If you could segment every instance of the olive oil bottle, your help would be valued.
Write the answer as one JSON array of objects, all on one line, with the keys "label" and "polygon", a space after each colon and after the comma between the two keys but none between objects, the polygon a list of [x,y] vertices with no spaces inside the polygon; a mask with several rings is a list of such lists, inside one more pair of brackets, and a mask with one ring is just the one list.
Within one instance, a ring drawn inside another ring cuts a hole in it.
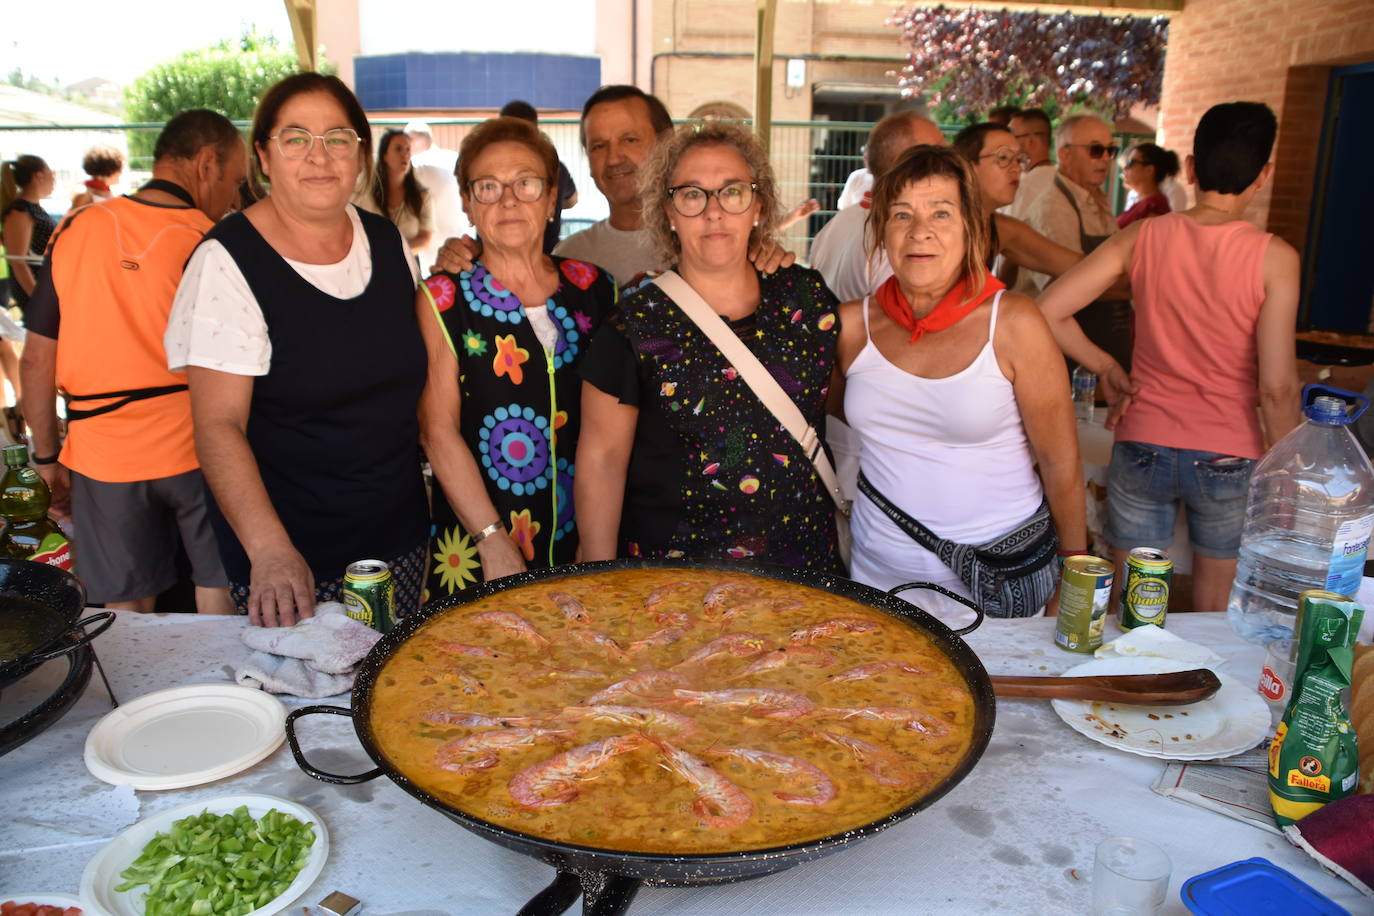
[{"label": "olive oil bottle", "polygon": [[58,525],[46,515],[51,502],[51,494],[44,480],[28,463],[28,450],[26,444],[3,446],[4,474],[0,481],[0,517],[4,518],[5,526],[0,536],[0,551],[3,555],[70,569],[72,558],[71,544]]}]

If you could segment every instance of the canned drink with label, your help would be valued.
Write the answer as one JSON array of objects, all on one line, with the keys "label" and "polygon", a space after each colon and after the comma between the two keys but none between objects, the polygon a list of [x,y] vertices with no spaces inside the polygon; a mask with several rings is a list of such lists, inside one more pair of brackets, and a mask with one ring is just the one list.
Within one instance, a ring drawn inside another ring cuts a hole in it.
[{"label": "canned drink with label", "polygon": [[1079,653],[1090,653],[1101,646],[1114,572],[1111,562],[1099,557],[1088,555],[1075,555],[1064,560],[1060,592],[1060,603],[1055,642],[1060,648]]},{"label": "canned drink with label", "polygon": [[1139,547],[1131,550],[1125,563],[1121,592],[1120,625],[1124,631],[1148,624],[1154,624],[1162,628],[1165,624],[1173,567],[1172,562],[1165,551],[1155,548]]},{"label": "canned drink with label", "polygon": [[343,581],[343,600],[346,615],[381,632],[388,632],[394,624],[394,583],[392,574],[387,564],[379,560],[361,560],[348,564]]}]

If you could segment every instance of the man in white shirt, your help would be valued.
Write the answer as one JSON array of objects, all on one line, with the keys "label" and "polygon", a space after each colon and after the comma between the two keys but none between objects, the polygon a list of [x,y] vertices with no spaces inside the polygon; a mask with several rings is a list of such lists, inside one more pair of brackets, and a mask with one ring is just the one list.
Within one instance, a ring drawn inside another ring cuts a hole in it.
[{"label": "man in white shirt", "polygon": [[411,121],[404,129],[412,144],[411,164],[417,180],[428,193],[433,209],[435,225],[434,242],[415,252],[421,259],[423,273],[428,273],[438,248],[437,242],[462,235],[470,229],[462,209],[458,185],[455,177],[457,152],[434,146],[429,124],[422,121]]},{"label": "man in white shirt", "polygon": [[[829,287],[842,302],[860,298],[870,293],[892,273],[882,252],[874,251],[871,264],[866,247],[866,230],[869,196],[865,195],[859,206],[841,210],[824,226],[813,241],[810,264],[821,273]],[[875,183],[892,167],[907,149],[919,144],[945,145],[945,138],[933,121],[908,110],[888,115],[872,127],[866,147],[866,155]]]},{"label": "man in white shirt", "polygon": [[1052,185],[1056,171],[1050,156],[1050,146],[1052,126],[1049,116],[1042,109],[1026,109],[1012,116],[1009,127],[1017,141],[1021,151],[1029,157],[1030,164],[1023,172],[1014,202],[999,211],[1005,214],[1024,221],[1032,203]]},{"label": "man in white shirt", "polygon": [[[552,254],[593,264],[609,273],[618,287],[624,287],[643,272],[664,270],[668,265],[662,264],[643,225],[637,188],[637,169],[648,157],[660,135],[673,128],[669,112],[657,98],[631,85],[608,85],[597,90],[583,106],[581,137],[595,184],[608,201],[611,216],[559,242]],[[438,254],[437,267],[455,273],[471,269],[474,260],[480,256],[480,246],[469,238],[449,237]],[[750,252],[751,260],[758,270],[769,273],[795,262],[795,256],[774,242]]]},{"label": "man in white shirt", "polygon": [[594,182],[610,206],[610,216],[563,240],[554,250],[555,255],[593,263],[610,273],[618,285],[624,285],[640,273],[662,267],[643,227],[637,188],[637,170],[652,150],[660,134],[672,129],[671,117],[659,99],[627,84],[599,88],[584,104],[581,125],[581,138]]},{"label": "man in white shirt", "polygon": [[[1058,173],[1050,187],[1031,204],[1026,222],[1043,235],[1068,249],[1088,254],[1118,230],[1116,220],[1103,187],[1119,151],[1108,123],[1095,116],[1085,114],[1071,117],[1061,122],[1056,138],[1059,160]],[[1079,312],[1079,321],[1088,337],[1129,370],[1131,359],[1131,307],[1128,299],[1100,299]],[[1051,278],[1043,274],[1023,270],[1016,291],[1037,298]]]}]

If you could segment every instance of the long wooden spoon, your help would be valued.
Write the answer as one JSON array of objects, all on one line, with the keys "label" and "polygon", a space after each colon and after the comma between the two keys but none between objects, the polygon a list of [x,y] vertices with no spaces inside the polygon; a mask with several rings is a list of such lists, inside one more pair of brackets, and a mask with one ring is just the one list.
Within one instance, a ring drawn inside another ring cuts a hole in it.
[{"label": "long wooden spoon", "polygon": [[1071,699],[1109,702],[1127,705],[1150,706],[1184,705],[1207,699],[1220,690],[1221,682],[1208,668],[1167,673],[1070,677],[993,675],[990,680],[997,697],[1010,698]]}]

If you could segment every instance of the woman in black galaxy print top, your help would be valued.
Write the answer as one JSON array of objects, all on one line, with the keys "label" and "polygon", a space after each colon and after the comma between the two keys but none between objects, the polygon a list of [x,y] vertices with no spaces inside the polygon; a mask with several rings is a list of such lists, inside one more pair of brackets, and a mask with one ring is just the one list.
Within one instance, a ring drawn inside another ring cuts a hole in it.
[{"label": "woman in black galaxy print top", "polygon": [[[583,561],[627,556],[735,558],[839,572],[832,502],[807,457],[716,347],[658,286],[648,282],[629,292],[596,337],[579,371],[584,379],[575,504]],[[821,428],[837,336],[836,301],[817,272],[795,266],[762,275],[748,261],[752,244],[771,241],[778,219],[776,185],[765,155],[752,133],[727,124],[712,121],[698,128],[689,126],[660,141],[641,173],[644,220],[665,258],[758,357],[814,427]]]}]

